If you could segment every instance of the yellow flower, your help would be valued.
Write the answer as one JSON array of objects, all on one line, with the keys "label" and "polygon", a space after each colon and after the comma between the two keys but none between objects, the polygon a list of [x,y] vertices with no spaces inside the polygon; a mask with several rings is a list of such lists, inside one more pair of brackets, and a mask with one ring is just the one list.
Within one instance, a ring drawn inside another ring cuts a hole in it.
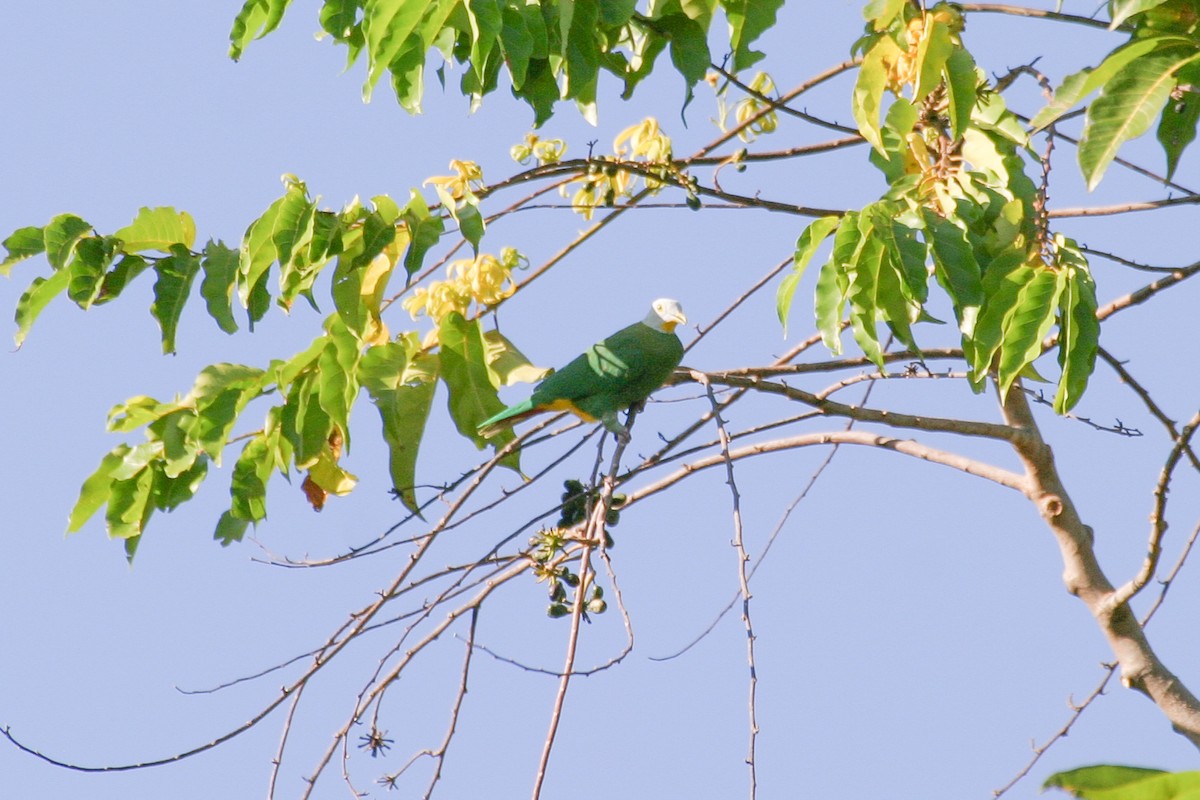
[{"label": "yellow flower", "polygon": [[536,134],[527,133],[523,142],[510,148],[510,155],[516,163],[525,164],[532,158],[536,159],[540,165],[559,163],[566,149],[566,143],[560,139],[541,140]]},{"label": "yellow flower", "polygon": [[670,138],[660,130],[656,119],[649,117],[641,122],[627,128],[614,139],[614,152],[619,159],[624,157],[623,143],[628,142],[631,151],[630,158],[640,158],[652,162],[670,161],[672,153]]},{"label": "yellow flower", "polygon": [[516,287],[512,280],[510,271],[500,260],[489,254],[482,254],[473,259],[464,259],[453,262],[448,269],[450,280],[457,286],[459,293],[472,299],[478,304],[486,306],[493,305],[512,295]]},{"label": "yellow flower", "polygon": [[514,248],[504,248],[499,259],[491,254],[482,254],[474,258],[456,260],[447,267],[447,278],[413,290],[412,294],[402,302],[402,306],[415,318],[423,313],[439,324],[444,316],[455,311],[465,316],[472,302],[482,306],[491,306],[512,295],[517,287],[511,275],[511,269],[527,260]]},{"label": "yellow flower", "polygon": [[[776,112],[772,110],[740,130],[737,137],[745,142],[750,142],[759,135],[773,132],[777,127],[778,121]],[[735,116],[738,126],[742,126],[769,106],[758,96],[752,95],[740,101],[735,109]],[[758,95],[769,96],[775,89],[772,79],[764,72],[759,72],[748,87]]]},{"label": "yellow flower", "polygon": [[474,192],[484,188],[482,171],[477,163],[470,161],[456,160],[451,161],[449,166],[457,174],[446,176],[435,176],[425,180],[424,185],[444,186],[448,191],[454,200],[461,200],[468,198],[474,198]]}]

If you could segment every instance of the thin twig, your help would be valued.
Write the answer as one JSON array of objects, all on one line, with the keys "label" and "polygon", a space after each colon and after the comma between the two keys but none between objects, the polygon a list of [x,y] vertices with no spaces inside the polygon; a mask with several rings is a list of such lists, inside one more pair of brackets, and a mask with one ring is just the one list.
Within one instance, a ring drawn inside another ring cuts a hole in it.
[{"label": "thin twig", "polygon": [[732,503],[733,538],[731,543],[737,554],[737,572],[742,603],[742,620],[746,635],[748,671],[748,747],[746,761],[749,772],[749,799],[755,800],[757,791],[757,777],[756,744],[759,731],[756,702],[757,670],[755,655],[755,637],[750,608],[751,595],[748,582],[747,565],[749,558],[745,547],[739,494],[729,449],[730,439],[720,412],[720,406],[710,384],[702,373],[693,373],[693,377],[706,388],[721,447],[721,452],[726,468],[726,482],[730,491]]},{"label": "thin twig", "polygon": [[[559,726],[566,695],[573,672],[581,626],[588,593],[595,575],[590,562],[593,545],[587,543],[598,543],[602,547],[607,514],[611,507],[615,476],[619,469],[620,461],[629,440],[627,436],[618,437],[610,468],[603,482],[599,497],[590,512],[584,535],[585,543],[580,556],[579,583],[575,590],[567,648],[564,664],[553,706],[548,730],[539,762],[532,793],[532,800],[539,800]],[[627,431],[631,429],[636,410],[631,410],[626,425]]]}]

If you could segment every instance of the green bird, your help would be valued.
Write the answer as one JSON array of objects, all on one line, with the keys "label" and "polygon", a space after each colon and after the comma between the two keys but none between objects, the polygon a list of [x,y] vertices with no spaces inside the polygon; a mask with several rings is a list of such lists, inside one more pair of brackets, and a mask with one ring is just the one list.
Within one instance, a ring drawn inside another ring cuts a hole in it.
[{"label": "green bird", "polygon": [[606,429],[622,437],[628,437],[628,431],[617,419],[618,412],[642,401],[662,385],[682,359],[683,347],[673,329],[687,321],[681,306],[675,299],[654,300],[650,313],[643,320],[626,327],[595,344],[564,367],[552,373],[537,385],[529,399],[507,408],[479,425],[478,430],[482,436],[489,437],[531,416],[548,411],[569,411],[588,422],[601,421]]}]

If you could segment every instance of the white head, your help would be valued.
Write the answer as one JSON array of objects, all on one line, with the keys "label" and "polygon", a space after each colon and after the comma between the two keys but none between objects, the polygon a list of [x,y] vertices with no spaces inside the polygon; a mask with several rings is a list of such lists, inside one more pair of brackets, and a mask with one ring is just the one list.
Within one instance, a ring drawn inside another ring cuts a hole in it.
[{"label": "white head", "polygon": [[673,299],[661,298],[654,301],[650,312],[642,323],[661,332],[672,333],[677,325],[686,324],[687,320],[680,303]]}]

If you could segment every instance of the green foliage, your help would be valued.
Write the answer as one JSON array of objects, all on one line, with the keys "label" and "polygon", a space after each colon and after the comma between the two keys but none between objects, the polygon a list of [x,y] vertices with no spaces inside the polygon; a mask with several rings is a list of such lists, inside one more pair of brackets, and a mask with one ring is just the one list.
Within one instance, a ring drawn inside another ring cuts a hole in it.
[{"label": "green foliage", "polygon": [[383,437],[389,449],[389,471],[395,494],[411,512],[420,514],[414,488],[417,456],[435,392],[439,359],[422,351],[415,335],[409,335],[399,342],[389,342],[369,348],[359,363],[359,378],[379,412],[383,427]]},{"label": "green foliage", "polygon": [[1194,88],[1200,62],[1200,31],[1194,5],[1188,0],[1127,0],[1111,3],[1112,27],[1124,26],[1130,29],[1130,41],[1113,50],[1096,68],[1088,68],[1067,77],[1056,91],[1053,101],[1031,120],[1035,130],[1048,126],[1092,93],[1100,92],[1087,110],[1078,156],[1089,189],[1096,187],[1122,144],[1145,133],[1158,117],[1158,136],[1166,157],[1168,181],[1174,174],[1183,151],[1195,136],[1196,122],[1200,115],[1200,101]]},{"label": "green foliage", "polygon": [[282,19],[290,0],[247,0],[235,18],[230,35],[230,57],[236,61],[240,58],[246,46],[251,40],[261,38],[275,29]]},{"label": "green foliage", "polygon": [[[1200,54],[1193,45],[1161,49],[1136,60],[1107,82],[1089,108],[1084,132],[1079,145],[1079,162],[1090,189],[1097,185],[1122,144],[1145,133],[1163,109],[1177,85],[1176,71],[1200,59]],[[1173,158],[1177,161],[1182,148],[1177,148]]]},{"label": "green foliage", "polygon": [[[451,312],[442,319],[439,330],[441,375],[449,394],[448,404],[451,417],[461,435],[472,440],[481,450],[489,441],[477,432],[480,424],[505,408],[505,404],[498,399],[497,386],[493,383],[487,360],[488,350],[478,320],[467,320],[457,312]],[[498,450],[516,436],[510,429],[491,436],[491,442]],[[519,472],[519,452],[513,451],[500,463]]]},{"label": "green foliage", "polygon": [[788,317],[797,285],[818,247],[839,224],[839,218],[830,216],[818,219],[804,229],[797,241],[793,261],[793,270],[783,280],[777,294],[777,314],[786,336]]},{"label": "green foliage", "polygon": [[[1046,338],[1057,325],[1060,378],[1054,406],[1062,414],[1078,403],[1094,365],[1099,336],[1094,285],[1085,258],[1073,242],[1050,232],[1038,221],[1036,188],[1024,172],[1025,133],[996,93],[991,92],[961,40],[959,11],[944,3],[925,11],[906,4],[875,2],[868,6],[867,34],[858,42],[864,53],[853,95],[854,113],[862,134],[873,146],[871,160],[887,178],[888,189],[879,200],[837,218],[820,218],[803,231],[797,243],[794,270],[780,285],[776,307],[784,325],[798,279],[821,241],[834,233],[832,253],[818,275],[814,301],[817,326],[827,347],[837,355],[847,307],[849,326],[859,349],[882,370],[884,346],[877,324],[882,321],[898,343],[919,354],[913,325],[933,320],[926,311],[929,274],[933,275],[953,306],[973,387],[980,391],[992,374],[1003,396],[1042,354]],[[895,95],[882,115],[887,93]]]},{"label": "green foliage", "polygon": [[[420,113],[427,62],[435,53],[447,64],[461,65],[460,89],[474,108],[499,86],[499,72],[505,70],[514,95],[529,105],[539,126],[551,116],[558,100],[572,100],[587,118],[595,119],[599,73],[608,72],[623,82],[626,98],[650,72],[658,56],[669,48],[672,64],[685,80],[685,105],[712,62],[707,39],[716,8],[721,8],[728,23],[728,44],[734,72],[751,67],[764,56],[751,45],[774,24],[783,0],[653,0],[639,13],[636,0],[559,0],[536,3],[514,0],[326,0],[318,13],[323,32],[347,49],[348,66],[365,54],[367,73],[362,92],[368,100],[382,77],[388,73],[398,102],[410,113]],[[232,24],[230,54],[236,61],[250,42],[275,30],[288,4],[287,0],[247,0]]]},{"label": "green foliage", "polygon": [[[130,224],[106,235],[75,214],[59,214],[42,227],[22,227],[4,239],[0,275],[43,253],[50,272],[33,277],[16,308],[18,346],[47,305],[61,295],[82,309],[114,300],[143,272],[154,273],[152,313],[160,329],[163,352],[175,353],[178,327],[198,277],[205,309],[221,331],[235,333],[239,305],[252,328],[274,305],[289,312],[299,298],[327,309],[322,331],[306,350],[264,368],[218,363],[202,370],[189,394],[170,403],[137,396],[114,409],[108,426],[115,432],[143,431],[145,442],[117,445],[85,482],[68,524],[73,532],[103,508],[110,536],[124,540],[131,557],[152,513],[171,510],[193,495],[232,440],[243,443],[232,470],[230,506],[216,525],[215,537],[227,545],[267,515],[266,493],[272,476],[304,472],[302,489],[315,510],[357,482],[340,461],[350,449],[353,409],[364,390],[380,415],[394,493],[411,512],[418,513],[417,461],[437,385],[446,386],[450,416],[461,434],[483,449],[477,425],[501,409],[498,388],[543,376],[499,330],[486,330],[472,310],[492,309],[513,292],[513,259],[479,253],[487,228],[480,203],[489,193],[476,163],[454,161],[456,175],[431,178],[436,204],[413,188],[402,205],[386,195],[328,210],[296,176],[284,176],[284,192],[248,225],[236,249],[215,239],[198,246],[193,217],[170,207],[141,208]],[[1095,363],[1099,332],[1095,283],[1078,245],[1049,229],[1035,184],[1026,174],[1027,132],[987,81],[963,41],[962,13],[955,5],[874,0],[866,5],[866,32],[853,49],[863,55],[852,95],[852,112],[886,188],[865,206],[814,220],[797,238],[792,269],[779,286],[776,309],[785,333],[797,286],[816,253],[830,237],[833,245],[817,276],[814,303],[817,328],[830,351],[840,353],[843,328],[881,370],[888,338],[919,355],[918,322],[938,322],[928,313],[931,275],[952,307],[972,387],[981,391],[990,376],[1004,394],[1053,343],[1060,369],[1054,405],[1063,414],[1079,403]],[[530,2],[519,0],[325,0],[320,9],[321,28],[347,51],[349,64],[365,55],[367,96],[386,73],[403,107],[419,111],[426,63],[431,51],[462,67],[460,89],[475,105],[499,86],[501,70],[540,125],[560,100],[573,100],[586,116],[594,116],[599,75],[616,75],[629,97],[665,51],[685,82],[685,103],[712,63],[708,33],[719,7],[728,23],[732,70],[743,70],[762,58],[751,46],[773,24],[782,0],[654,0],[639,12],[637,0]],[[1200,120],[1200,46],[1189,0],[1113,2],[1113,20],[1131,36],[1098,66],[1070,76],[1033,123],[1045,127],[1094,93],[1079,151],[1085,177],[1095,186],[1121,145],[1159,120],[1157,134],[1173,174]],[[632,193],[633,179],[619,167],[626,156],[653,171],[640,179],[651,192],[679,185],[695,200],[698,184],[672,159],[670,141],[651,118],[622,132],[612,156],[591,161],[563,186],[577,185],[573,204],[587,211]],[[408,285],[450,229],[477,257],[450,264],[450,277],[410,291],[402,307],[435,320],[436,329],[423,339],[414,331],[391,332],[383,320],[397,269]],[[277,28],[288,0],[248,0],[233,22],[230,53],[238,59],[249,42]],[[561,526],[569,527],[590,496],[568,487]],[[273,397],[260,423],[245,421],[249,403]],[[489,442],[499,451],[515,438],[507,430]],[[540,166],[560,166],[561,147]],[[519,470],[517,451],[500,463]],[[329,293],[318,301],[323,274]]]},{"label": "green foliage", "polygon": [[1200,771],[1170,773],[1155,769],[1117,765],[1097,765],[1053,774],[1045,782],[1042,788],[1059,788],[1071,795],[1086,800],[1194,800],[1200,796]]}]

